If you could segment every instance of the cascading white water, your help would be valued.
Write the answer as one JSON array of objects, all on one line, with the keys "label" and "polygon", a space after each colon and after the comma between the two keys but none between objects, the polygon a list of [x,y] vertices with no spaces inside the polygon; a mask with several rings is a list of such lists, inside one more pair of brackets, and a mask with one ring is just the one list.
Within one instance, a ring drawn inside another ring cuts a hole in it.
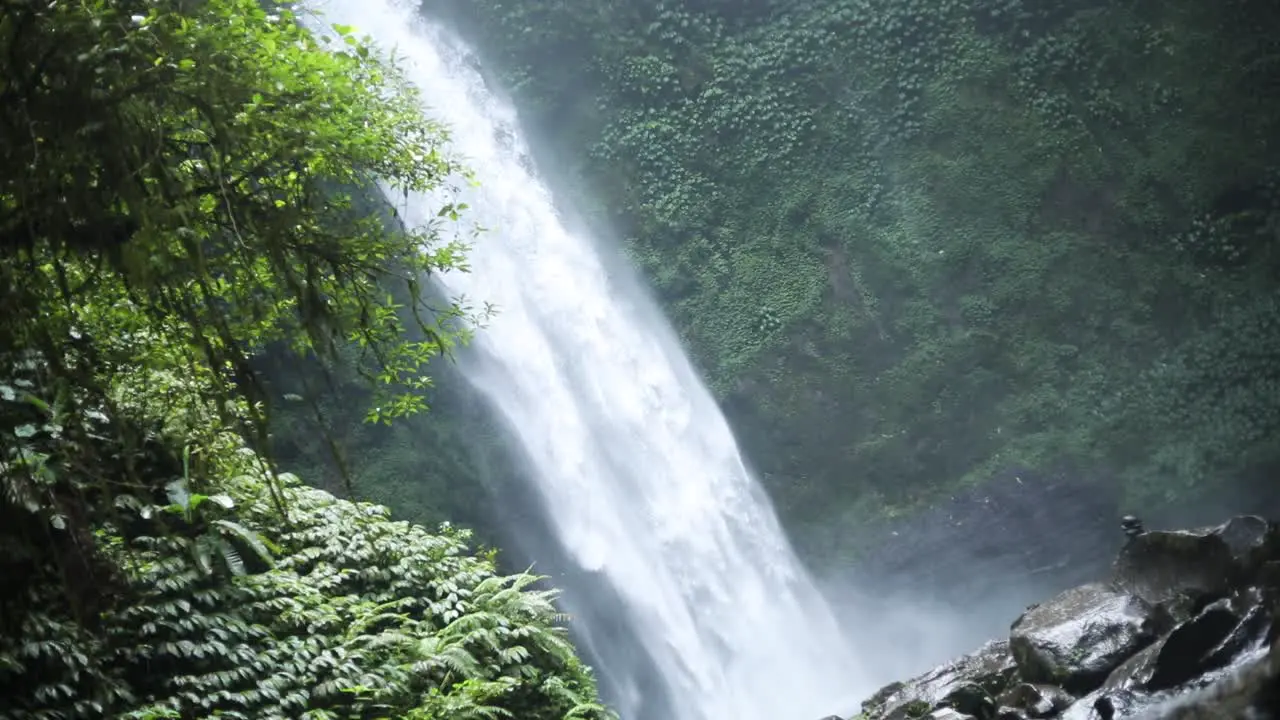
[{"label": "cascading white water", "polygon": [[[428,102],[428,113],[452,127],[452,149],[476,174],[481,186],[464,191],[472,219],[488,229],[469,254],[471,273],[448,273],[442,280],[450,292],[497,305],[498,315],[479,335],[461,370],[504,417],[528,460],[528,476],[546,501],[553,530],[575,564],[614,586],[623,603],[614,614],[624,617],[674,697],[671,720],[812,720],[838,710],[858,676],[828,608],[791,551],[769,503],[747,468],[721,412],[651,302],[610,270],[591,239],[569,232],[555,210],[549,192],[533,171],[514,110],[487,90],[464,46],[446,31],[421,19],[412,4],[388,0],[328,0],[314,4],[323,22],[350,24],[399,57]],[[440,199],[394,199],[410,224],[430,220]],[[624,719],[640,700],[615,677],[615,702]]]}]

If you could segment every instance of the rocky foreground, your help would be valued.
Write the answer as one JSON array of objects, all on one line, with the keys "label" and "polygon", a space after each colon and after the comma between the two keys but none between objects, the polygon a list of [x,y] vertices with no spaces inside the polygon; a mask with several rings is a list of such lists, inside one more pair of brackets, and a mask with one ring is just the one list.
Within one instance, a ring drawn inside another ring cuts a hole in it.
[{"label": "rocky foreground", "polygon": [[1280,719],[1280,588],[1280,525],[1255,516],[1237,516],[1218,526],[1193,530],[1144,532],[1135,518],[1125,518],[1129,541],[1114,561],[1109,580],[1082,585],[1029,608],[1011,625],[1010,635],[909,681],[892,683],[863,703],[862,712],[852,720],[1031,720],[1051,717],[1066,720],[1115,720],[1126,718]]}]

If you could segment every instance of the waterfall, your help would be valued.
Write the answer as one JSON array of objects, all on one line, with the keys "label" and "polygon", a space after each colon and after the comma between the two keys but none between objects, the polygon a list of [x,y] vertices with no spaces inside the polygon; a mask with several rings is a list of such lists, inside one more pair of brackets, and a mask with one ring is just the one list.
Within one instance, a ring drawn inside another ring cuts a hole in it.
[{"label": "waterfall", "polygon": [[[507,423],[525,461],[527,478],[544,502],[552,532],[571,563],[589,580],[587,588],[564,598],[570,610],[585,604],[595,582],[614,599],[604,621],[583,617],[575,630],[582,643],[593,647],[602,684],[624,720],[658,715],[641,709],[654,689],[616,659],[638,654],[655,670],[668,701],[661,720],[815,720],[841,708],[857,675],[830,611],[794,555],[766,497],[749,471],[725,419],[665,321],[617,261],[580,233],[569,232],[533,167],[514,109],[487,89],[467,48],[446,30],[419,17],[413,4],[387,0],[329,0],[317,3],[321,22],[349,24],[401,59],[412,82],[422,90],[428,113],[452,128],[451,150],[473,170],[480,185],[462,190],[470,218],[486,228],[469,254],[471,272],[448,272],[441,280],[449,292],[496,305],[497,313],[460,361],[462,371]],[[411,224],[431,219],[440,198],[395,196],[393,200]],[[635,646],[621,649],[604,637],[624,625]]]}]

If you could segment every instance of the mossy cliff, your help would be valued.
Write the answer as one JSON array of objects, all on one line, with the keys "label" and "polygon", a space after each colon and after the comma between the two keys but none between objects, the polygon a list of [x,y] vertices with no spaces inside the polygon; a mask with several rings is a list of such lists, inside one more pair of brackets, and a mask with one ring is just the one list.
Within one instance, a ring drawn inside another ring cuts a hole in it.
[{"label": "mossy cliff", "polygon": [[1258,0],[1035,4],[1018,0],[805,0],[619,2],[481,0],[423,6],[452,19],[473,42],[537,134],[563,197],[602,232],[620,234],[718,394],[789,526],[810,552],[841,553],[840,525],[918,502],[1010,467],[1101,476],[1124,488],[1124,504],[1181,502],[1274,477],[1280,421],[1280,301],[1276,293],[1280,223],[1280,103],[1276,5]]}]

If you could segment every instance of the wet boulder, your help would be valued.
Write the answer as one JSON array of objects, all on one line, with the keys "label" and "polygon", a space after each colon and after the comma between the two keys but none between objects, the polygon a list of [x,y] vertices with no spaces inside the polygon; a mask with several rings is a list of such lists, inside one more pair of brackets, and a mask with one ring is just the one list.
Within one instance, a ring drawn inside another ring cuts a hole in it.
[{"label": "wet boulder", "polygon": [[1152,603],[1164,603],[1188,617],[1206,604],[1226,595],[1233,589],[1252,583],[1259,570],[1268,562],[1280,559],[1280,527],[1257,516],[1241,515],[1216,526],[1192,530],[1147,532],[1135,537],[1123,548],[1112,567],[1112,580],[1118,586]]},{"label": "wet boulder", "polygon": [[1270,561],[1280,560],[1280,527],[1260,517],[1251,515],[1244,515],[1234,517],[1213,529],[1212,533],[1220,537],[1230,550],[1240,582],[1247,583],[1252,579],[1262,565]]},{"label": "wet boulder", "polygon": [[1236,563],[1232,548],[1222,536],[1212,528],[1203,530],[1169,531],[1151,531],[1135,537],[1121,550],[1112,567],[1112,581],[1115,586],[1152,604],[1163,604],[1174,609],[1181,618],[1193,614],[1198,605],[1225,596],[1233,585]]},{"label": "wet boulder", "polygon": [[1058,720],[1118,720],[1140,716],[1141,712],[1159,705],[1160,701],[1152,696],[1125,690],[1115,690],[1107,691],[1099,690],[1078,700],[1058,716]]},{"label": "wet boulder", "polygon": [[1049,601],[1030,608],[1012,624],[1009,646],[1021,677],[1025,682],[1058,685],[1074,695],[1086,693],[1101,685],[1110,673],[1130,657],[1151,643],[1171,626],[1170,619],[1162,607],[1103,583],[1092,583],[1065,591]]},{"label": "wet boulder", "polygon": [[1272,621],[1270,611],[1261,601],[1261,596],[1256,590],[1248,589],[1228,598],[1211,604],[1194,617],[1175,626],[1171,631],[1143,650],[1126,661],[1111,674],[1103,685],[1104,690],[1124,689],[1145,692],[1156,692],[1180,687],[1207,673],[1229,666],[1242,657],[1266,645],[1266,635]]},{"label": "wet boulder", "polygon": [[1152,656],[1150,674],[1145,683],[1146,689],[1155,691],[1177,687],[1214,668],[1209,666],[1212,653],[1231,633],[1243,619],[1224,600],[1206,607],[1199,615],[1178,625],[1161,641],[1159,650]]},{"label": "wet boulder", "polygon": [[1033,719],[1052,717],[1072,704],[1075,698],[1061,688],[1053,685],[1026,683],[1021,683],[1007,690],[999,699],[1001,706],[1021,711],[1025,717]]},{"label": "wet boulder", "polygon": [[947,709],[982,718],[988,718],[996,709],[996,705],[991,693],[982,686],[974,682],[968,682],[953,689],[942,701],[939,709]]},{"label": "wet boulder", "polygon": [[1231,632],[1241,619],[1227,608],[1215,603],[1195,617],[1179,624],[1169,633],[1126,661],[1109,676],[1103,686],[1104,690],[1120,689],[1147,692],[1177,687],[1209,669],[1206,662],[1213,651]]},{"label": "wet boulder", "polygon": [[1252,588],[1242,594],[1247,598],[1256,599],[1255,603],[1248,605],[1242,609],[1233,608],[1240,613],[1239,621],[1226,636],[1204,659],[1204,667],[1208,670],[1226,666],[1234,662],[1237,658],[1263,646],[1273,644],[1275,639],[1273,635],[1278,627],[1276,619],[1276,606],[1266,601],[1265,597]]},{"label": "wet boulder", "polygon": [[[1266,633],[1271,621],[1269,609],[1261,603],[1259,593],[1251,590],[1210,605],[1194,618],[1184,622],[1118,667],[1101,687],[1070,706],[1060,717],[1064,720],[1102,720],[1134,717],[1144,710],[1168,707],[1172,700],[1207,686],[1212,688],[1198,694],[1206,700],[1191,703],[1207,712],[1252,702],[1265,684],[1263,677],[1275,678],[1280,670],[1280,661],[1275,658],[1276,646],[1271,645],[1272,667],[1259,659],[1268,652]],[[1186,715],[1224,720],[1245,716],[1235,715]],[[1163,710],[1157,717],[1166,717]]]},{"label": "wet boulder", "polygon": [[1273,635],[1276,629],[1278,605],[1267,586],[1254,585],[1237,591],[1229,598],[1214,604],[1211,608],[1221,608],[1231,613],[1238,621],[1204,658],[1203,665],[1205,673],[1235,663],[1237,659],[1274,643]]},{"label": "wet boulder", "polygon": [[882,689],[863,704],[863,715],[870,720],[904,720],[908,718],[928,717],[930,711],[946,709],[958,712],[961,716],[990,717],[996,708],[992,698],[1007,688],[1014,676],[1016,669],[1007,641],[994,641],[987,643],[973,653],[963,656],[904,683],[894,683]]},{"label": "wet boulder", "polygon": [[[1165,720],[1239,720],[1280,717],[1280,645],[1273,645],[1269,652],[1248,662],[1217,678],[1209,685],[1193,693],[1160,702],[1155,716]],[[1063,714],[1067,720],[1084,720],[1084,715],[1077,719]]]},{"label": "wet boulder", "polygon": [[1099,689],[1104,694],[1119,690],[1128,691],[1145,691],[1146,685],[1152,674],[1156,657],[1162,648],[1166,635],[1129,658],[1112,672]]}]

